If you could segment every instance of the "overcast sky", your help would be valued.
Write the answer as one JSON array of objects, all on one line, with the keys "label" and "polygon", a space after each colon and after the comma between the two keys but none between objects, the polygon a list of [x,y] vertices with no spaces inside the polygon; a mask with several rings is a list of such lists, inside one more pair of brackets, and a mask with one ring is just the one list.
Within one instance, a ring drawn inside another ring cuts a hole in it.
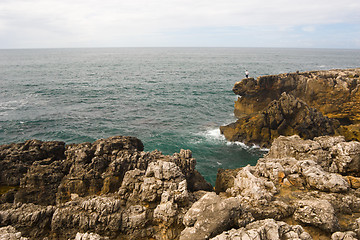
[{"label": "overcast sky", "polygon": [[336,48],[360,48],[360,0],[180,0],[0,0],[0,48],[53,48],[76,47],[225,47],[273,47]]}]

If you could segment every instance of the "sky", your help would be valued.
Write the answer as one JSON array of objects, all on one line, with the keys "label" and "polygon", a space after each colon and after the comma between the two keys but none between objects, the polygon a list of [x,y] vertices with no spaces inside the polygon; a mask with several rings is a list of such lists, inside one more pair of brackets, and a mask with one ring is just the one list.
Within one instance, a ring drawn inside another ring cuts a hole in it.
[{"label": "sky", "polygon": [[360,49],[360,0],[181,0],[0,0],[0,49],[35,48],[67,48],[90,47],[280,47],[303,48],[337,48]]}]

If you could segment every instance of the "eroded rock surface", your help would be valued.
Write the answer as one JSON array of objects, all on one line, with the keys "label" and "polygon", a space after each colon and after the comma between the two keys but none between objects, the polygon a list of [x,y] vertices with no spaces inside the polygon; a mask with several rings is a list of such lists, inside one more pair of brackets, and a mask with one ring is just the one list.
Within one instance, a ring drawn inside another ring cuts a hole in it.
[{"label": "eroded rock surface", "polygon": [[221,133],[230,141],[240,141],[249,144],[256,144],[265,147],[269,147],[273,140],[280,136],[280,135],[289,136],[296,134],[305,139],[313,139],[314,137],[326,135],[334,135],[336,131],[340,126],[337,120],[330,119],[315,109],[310,107],[303,101],[289,94],[283,93],[279,99],[273,101],[264,109],[261,112],[248,115],[237,120],[236,122],[229,125],[220,127]]},{"label": "eroded rock surface", "polygon": [[[360,213],[360,201],[357,180],[358,171],[356,166],[359,162],[358,155],[360,144],[356,142],[346,142],[344,137],[335,137],[325,136],[316,138],[312,140],[304,140],[297,136],[280,137],[274,141],[268,154],[261,158],[255,166],[248,166],[236,171],[238,175],[232,174],[233,179],[224,184],[224,180],[232,177],[225,171],[220,171],[216,185],[222,189],[226,189],[227,194],[238,198],[244,210],[250,212],[255,219],[259,220],[271,217],[276,220],[285,220],[289,222],[311,227],[325,233],[325,238],[329,238],[333,232],[342,232],[333,236],[345,236],[347,231],[356,232],[358,228],[357,217]],[[226,178],[222,178],[220,174],[226,174]],[[241,234],[245,234],[242,230]]]},{"label": "eroded rock surface", "polygon": [[[18,185],[8,187],[4,179],[0,201],[0,238],[7,239],[110,239],[157,239],[161,240],[174,239],[265,239],[355,239],[360,237],[360,195],[359,158],[360,144],[356,142],[346,142],[344,137],[318,137],[313,140],[303,140],[297,135],[289,137],[279,137],[273,143],[268,154],[261,158],[255,166],[248,166],[237,169],[219,171],[216,186],[216,193],[195,169],[195,161],[189,150],[183,150],[171,156],[162,155],[159,151],[145,152],[139,139],[128,137],[115,137],[99,140],[93,143],[85,143],[66,146],[54,156],[47,154],[34,155],[29,162],[23,163],[27,168],[26,173],[19,173]],[[9,164],[9,154],[13,156],[24,156],[20,153],[14,154],[22,144],[12,144],[1,148],[6,150],[0,153],[1,160]],[[13,169],[9,167],[10,174],[3,173],[11,179],[15,179]],[[13,157],[11,161],[16,165],[22,164],[22,158],[17,159]],[[50,143],[33,141],[33,143],[48,145]]]},{"label": "eroded rock surface", "polygon": [[318,136],[338,134],[345,136],[346,140],[360,140],[360,69],[348,69],[344,70],[314,71],[299,73],[292,73],[258,77],[257,79],[252,78],[244,79],[234,85],[233,92],[240,96],[235,103],[234,115],[238,118],[236,123],[221,127],[221,131],[229,141],[241,141],[247,144],[256,144],[267,147],[280,135],[290,136],[296,134],[305,139],[312,139]]},{"label": "eroded rock surface", "polygon": [[86,143],[66,145],[61,142],[45,142],[34,140],[23,143],[0,146],[1,189],[0,226],[12,226],[20,233],[31,239],[40,239],[44,237],[51,239],[145,239],[149,238],[168,239],[176,239],[184,228],[182,221],[186,212],[199,197],[197,191],[213,191],[212,187],[195,168],[196,162],[190,150],[183,150],[171,156],[167,156],[158,151],[144,152],[142,143],[138,138],[118,136],[99,140],[92,143]]}]

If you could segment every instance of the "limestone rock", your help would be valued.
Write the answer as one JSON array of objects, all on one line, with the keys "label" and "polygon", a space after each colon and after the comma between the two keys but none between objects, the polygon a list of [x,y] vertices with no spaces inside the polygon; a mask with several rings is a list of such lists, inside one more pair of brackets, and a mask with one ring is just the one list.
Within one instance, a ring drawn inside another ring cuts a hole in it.
[{"label": "limestone rock", "polygon": [[[312,139],[317,136],[339,134],[345,136],[347,140],[360,140],[360,110],[359,106],[360,100],[360,69],[347,69],[345,70],[315,71],[299,73],[290,73],[258,77],[258,79],[249,78],[236,83],[233,89],[234,93],[240,96],[235,103],[235,116],[239,119],[236,123],[220,127],[221,131],[229,141],[242,141],[248,144],[258,144],[265,147],[278,136],[283,135],[287,136],[296,134],[305,139]],[[283,92],[294,97],[284,99]]]},{"label": "limestone rock", "polygon": [[221,192],[226,192],[227,189],[233,187],[234,185],[234,181],[238,172],[241,169],[223,169],[219,168],[218,171],[216,179],[215,188],[216,193],[218,194]]},{"label": "limestone rock", "polygon": [[347,231],[349,232],[336,232],[331,235],[331,240],[356,240],[358,239],[355,233],[351,231]]},{"label": "limestone rock", "polygon": [[110,239],[106,237],[107,238],[102,237],[98,234],[94,233],[77,233],[74,240],[103,240]]},{"label": "limestone rock", "polygon": [[246,116],[237,120],[237,122],[229,125],[220,127],[221,133],[230,141],[241,141],[250,144],[258,144],[261,146],[268,147],[272,141],[281,135],[290,136],[296,134],[305,139],[313,139],[314,137],[326,135],[333,135],[339,126],[337,120],[332,120],[324,116],[314,108],[309,107],[306,103],[301,100],[297,99],[291,95],[283,93],[279,99],[271,102],[262,112],[252,115]]},{"label": "limestone rock", "polygon": [[30,140],[23,143],[4,145],[0,145],[0,172],[2,173],[0,176],[0,184],[2,185],[15,186],[20,184],[20,180],[27,171],[33,162],[41,160],[48,159],[51,161],[63,159],[65,158],[64,154],[65,144],[64,142],[53,141],[49,142],[45,142],[37,140]]},{"label": "limestone rock", "polygon": [[232,229],[217,236],[210,240],[219,240],[248,239],[271,240],[289,239],[298,240],[298,239],[305,240],[312,240],[312,237],[299,225],[289,225],[283,222],[278,222],[272,219],[266,219],[264,220],[256,221],[247,225],[248,226],[238,229]]},{"label": "limestone rock", "polygon": [[339,230],[339,226],[338,219],[336,218],[334,209],[330,203],[325,200],[313,199],[311,200],[301,200],[297,202],[297,207],[294,213],[295,219],[303,223],[309,224],[320,228],[325,231],[330,232],[334,232]]},{"label": "limestone rock", "polygon": [[274,158],[293,157],[298,160],[313,160],[326,171],[335,173],[346,174],[357,176],[359,171],[360,163],[360,143],[354,141],[350,142],[346,142],[344,138],[339,136],[335,137],[326,136],[315,138],[312,140],[304,140],[295,134],[294,136],[286,137],[281,136],[274,141],[267,157]]},{"label": "limestone rock", "polygon": [[49,231],[51,223],[52,216],[56,208],[53,206],[42,206],[31,204],[20,204],[22,203],[15,204],[11,204],[7,203],[0,206],[0,226],[5,226],[10,225],[14,227],[25,235],[29,235],[35,238],[41,236],[45,233]]},{"label": "limestone rock", "polygon": [[9,225],[10,226],[2,227],[0,229],[0,239],[3,240],[28,240],[28,238],[22,237],[20,236],[22,235],[21,232],[17,232],[15,228]]},{"label": "limestone rock", "polygon": [[228,193],[229,193],[233,196],[237,196],[239,195],[245,198],[249,198],[251,200],[262,200],[266,202],[272,200],[273,194],[277,192],[277,190],[273,182],[267,180],[253,175],[250,165],[248,165],[240,170],[237,175],[234,181],[234,188],[228,189]]},{"label": "limestone rock", "polygon": [[[360,69],[348,69],[344,70],[334,69],[326,71],[316,71],[297,73],[288,73],[276,75],[262,76],[257,79],[249,79],[236,83],[233,89],[235,94],[242,96],[237,103],[237,110],[240,114],[244,108],[249,105],[252,106],[253,111],[261,111],[271,101],[279,99],[281,94],[285,92],[289,93],[298,98],[304,101],[312,107],[314,107],[327,116],[337,118],[343,121],[358,121],[360,111],[357,105],[359,102]],[[258,104],[253,104],[255,102]]]},{"label": "limestone rock", "polygon": [[252,217],[243,213],[238,199],[234,198],[221,199],[221,198],[213,192],[206,194],[189,209],[185,215],[183,222],[186,227],[181,233],[180,239],[207,239],[233,227],[245,225],[252,220]]},{"label": "limestone rock", "polygon": [[51,230],[55,233],[69,238],[79,231],[85,232],[89,231],[98,233],[109,232],[109,233],[119,231],[121,227],[122,217],[122,213],[120,210],[120,200],[116,199],[113,197],[103,197],[99,197],[79,198],[64,205],[57,208],[54,213],[51,220]]},{"label": "limestone rock", "polygon": [[20,181],[20,188],[17,192],[15,196],[15,201],[19,202],[28,203],[33,203],[43,205],[56,205],[56,194],[59,186],[62,179],[67,173],[66,164],[61,161],[55,161],[50,163],[45,160],[41,161],[34,162],[32,166],[31,165],[28,171]]},{"label": "limestone rock", "polygon": [[359,176],[360,168],[360,142],[357,142],[354,141],[350,142],[341,142],[333,146],[331,149],[330,155],[331,155],[333,159],[332,164],[330,167],[331,171],[336,172],[343,174],[353,174],[357,176]]}]

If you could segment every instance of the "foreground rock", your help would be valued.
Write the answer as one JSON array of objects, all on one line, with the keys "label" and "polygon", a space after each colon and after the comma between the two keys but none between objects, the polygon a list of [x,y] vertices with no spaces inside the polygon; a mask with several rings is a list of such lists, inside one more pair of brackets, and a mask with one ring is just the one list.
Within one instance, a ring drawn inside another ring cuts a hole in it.
[{"label": "foreground rock", "polygon": [[101,239],[106,237],[112,239],[120,238],[137,239],[144,238],[173,239],[178,237],[184,228],[182,221],[184,214],[199,197],[197,191],[212,191],[212,187],[195,169],[196,162],[189,150],[182,150],[172,156],[162,155],[160,151],[144,152],[142,143],[138,138],[118,136],[99,140],[92,143],[86,143],[66,145],[61,142],[45,142],[34,140],[23,143],[0,146],[1,193],[0,202],[0,226],[10,226],[23,235],[32,239],[39,239],[46,237],[53,239],[87,239],[99,235]]},{"label": "foreground rock", "polygon": [[[280,137],[275,140],[268,154],[263,158],[259,160],[256,166],[249,166],[239,169],[235,172],[220,171],[217,180],[217,186],[226,189],[227,194],[239,198],[243,208],[251,213],[254,218],[259,220],[271,217],[277,220],[283,220],[289,223],[296,223],[301,225],[306,229],[310,229],[314,239],[321,237],[330,238],[331,234],[338,232],[334,237],[342,235],[349,231],[355,233],[359,233],[360,199],[360,189],[358,183],[360,170],[359,166],[360,160],[359,156],[360,142],[345,142],[344,137],[331,137],[327,136],[315,138],[314,140],[303,140],[297,135],[289,137]],[[224,179],[230,179],[232,174],[232,184],[224,183]],[[244,234],[242,229],[239,234]]]},{"label": "foreground rock", "polygon": [[[275,140],[268,154],[255,165],[233,170],[221,170],[218,175],[215,192],[195,169],[195,161],[189,150],[183,150],[171,156],[166,156],[157,151],[144,153],[141,141],[131,137],[114,137],[90,143],[66,145],[62,143],[55,143],[64,149],[55,155],[48,154],[43,146],[54,146],[54,142],[32,141],[37,147],[30,151],[24,147],[25,155],[20,150],[26,143],[1,146],[0,161],[4,175],[1,182],[0,227],[0,239],[125,239],[217,239],[345,239],[356,239],[360,237],[360,142],[345,142],[344,137],[320,137],[313,140],[303,140],[297,135],[290,137],[280,137]],[[21,166],[27,170],[15,174],[12,162],[16,167]],[[19,184],[14,186],[9,186],[10,182]]]},{"label": "foreground rock", "polygon": [[[305,139],[311,139],[316,136],[331,135],[335,134],[345,136],[347,140],[360,140],[360,69],[316,71],[298,73],[293,73],[265,76],[256,79],[250,78],[236,83],[233,89],[234,93],[240,96],[235,103],[234,115],[239,119],[236,123],[220,128],[227,139],[231,141],[243,141],[250,144],[254,143],[269,147],[271,142],[280,135],[288,136],[296,134]],[[292,97],[284,98],[283,92]]]}]

